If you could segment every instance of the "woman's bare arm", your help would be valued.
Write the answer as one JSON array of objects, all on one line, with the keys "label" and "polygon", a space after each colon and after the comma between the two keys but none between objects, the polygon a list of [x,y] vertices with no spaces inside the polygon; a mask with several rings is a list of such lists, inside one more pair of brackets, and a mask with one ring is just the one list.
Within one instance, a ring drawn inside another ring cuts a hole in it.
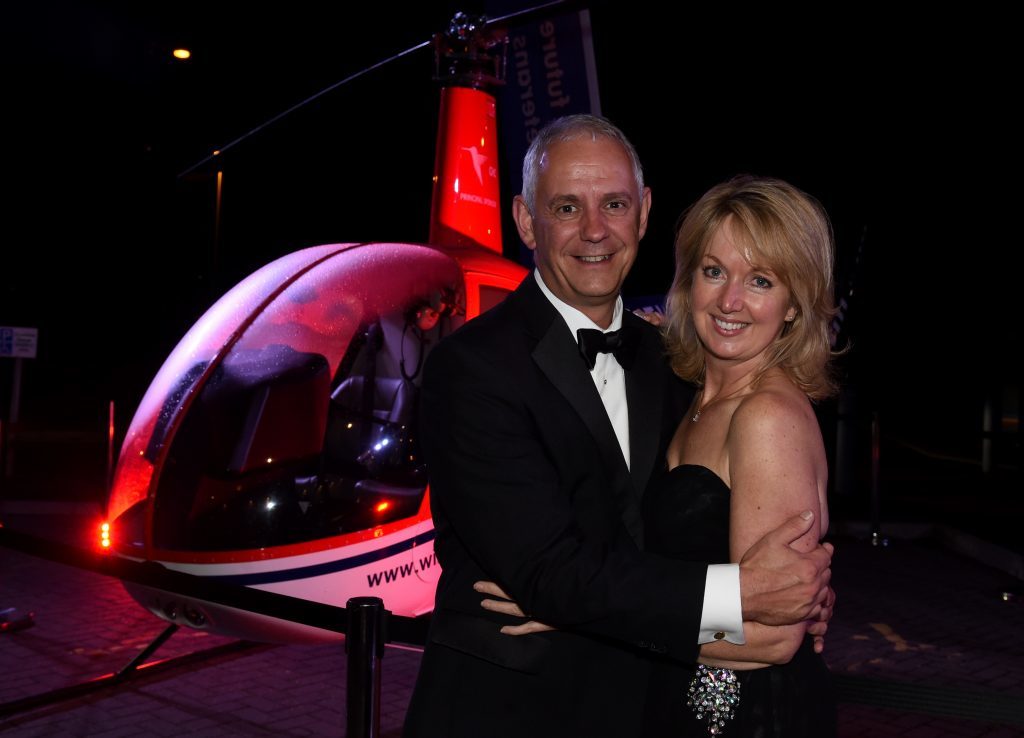
[{"label": "woman's bare arm", "polygon": [[[819,492],[825,471],[823,446],[817,422],[809,403],[800,394],[768,390],[759,392],[742,402],[733,416],[726,444],[728,459],[728,481],[731,491],[730,528],[730,558],[737,562],[750,546],[786,519],[804,509],[815,511],[815,524],[806,536],[794,544],[802,550],[814,549],[827,522],[827,512],[821,509]],[[700,662],[711,665],[745,669],[790,661],[805,636],[807,624],[775,627],[744,623],[746,645],[738,646],[723,641],[701,646]]]}]

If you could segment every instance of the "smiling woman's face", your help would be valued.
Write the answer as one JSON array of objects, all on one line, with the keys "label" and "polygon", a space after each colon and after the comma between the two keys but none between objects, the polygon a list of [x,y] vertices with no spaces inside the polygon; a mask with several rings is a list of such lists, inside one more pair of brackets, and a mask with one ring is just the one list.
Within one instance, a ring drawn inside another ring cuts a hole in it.
[{"label": "smiling woman's face", "polygon": [[762,353],[779,337],[786,322],[791,321],[796,313],[788,287],[769,268],[751,263],[748,249],[733,227],[733,219],[729,216],[715,233],[694,277],[690,299],[695,328],[711,363],[716,359],[739,363],[760,363]]}]

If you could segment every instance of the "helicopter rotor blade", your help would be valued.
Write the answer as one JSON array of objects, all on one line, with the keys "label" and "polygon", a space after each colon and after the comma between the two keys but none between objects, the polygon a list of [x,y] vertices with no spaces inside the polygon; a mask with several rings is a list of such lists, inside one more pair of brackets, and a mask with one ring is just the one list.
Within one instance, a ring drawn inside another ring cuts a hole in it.
[{"label": "helicopter rotor blade", "polygon": [[590,2],[579,0],[552,0],[545,3],[521,10],[499,17],[486,19],[487,25],[509,24],[510,20],[519,24],[530,22],[535,16],[540,17],[548,16],[554,8],[563,8],[567,10],[575,8],[581,8],[589,6]]},{"label": "helicopter rotor blade", "polygon": [[[369,66],[345,78],[334,83],[279,113],[226,144],[216,149],[210,154],[178,174],[176,178],[180,179],[212,161],[245,140],[334,90],[386,65],[433,44],[433,37]],[[533,18],[549,14],[552,9],[558,7],[569,9],[576,7],[585,7],[589,3],[578,0],[554,0],[492,19],[483,18],[485,25],[506,24],[510,21],[527,22]]]},{"label": "helicopter rotor blade", "polygon": [[218,148],[211,154],[179,173],[177,177],[182,178],[226,152],[246,139],[336,89],[390,63],[406,56],[432,44],[432,40],[427,40],[406,49],[394,55],[369,66],[347,77],[332,84],[274,116],[223,146]]}]

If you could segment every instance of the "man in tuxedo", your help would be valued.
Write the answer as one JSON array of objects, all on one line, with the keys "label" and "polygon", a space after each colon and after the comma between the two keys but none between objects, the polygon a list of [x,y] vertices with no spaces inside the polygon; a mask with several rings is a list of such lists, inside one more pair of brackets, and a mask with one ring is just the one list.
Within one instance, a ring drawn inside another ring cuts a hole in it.
[{"label": "man in tuxedo", "polygon": [[[405,724],[405,736],[533,736],[630,736],[639,733],[649,651],[694,661],[700,643],[722,637],[742,643],[742,619],[779,625],[827,615],[830,551],[822,547],[804,556],[787,546],[809,528],[809,521],[797,517],[755,545],[738,566],[673,561],[642,553],[641,495],[654,468],[663,463],[664,451],[689,397],[665,365],[658,331],[623,308],[619,293],[645,231],[651,203],[637,155],[623,133],[602,118],[584,115],[557,119],[537,136],[525,158],[523,193],[515,198],[514,215],[522,241],[534,251],[536,269],[504,302],[441,341],[424,365],[421,437],[429,470],[437,556],[442,568],[430,633]],[[523,620],[483,609],[474,582],[493,580],[534,619],[559,628],[515,638],[500,631]]]}]

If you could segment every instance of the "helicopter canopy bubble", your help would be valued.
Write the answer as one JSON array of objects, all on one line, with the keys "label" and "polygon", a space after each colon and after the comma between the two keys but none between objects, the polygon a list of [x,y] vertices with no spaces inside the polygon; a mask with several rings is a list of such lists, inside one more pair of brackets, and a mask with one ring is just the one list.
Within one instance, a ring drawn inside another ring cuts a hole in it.
[{"label": "helicopter canopy bubble", "polygon": [[451,256],[423,245],[374,243],[317,246],[289,254],[256,271],[221,298],[186,334],[157,374],[134,417],[122,449],[107,514],[114,521],[115,543],[123,550],[177,552],[257,551],[343,535],[417,513],[427,481],[415,434],[419,372],[427,350],[462,321],[466,308],[462,270]]}]

